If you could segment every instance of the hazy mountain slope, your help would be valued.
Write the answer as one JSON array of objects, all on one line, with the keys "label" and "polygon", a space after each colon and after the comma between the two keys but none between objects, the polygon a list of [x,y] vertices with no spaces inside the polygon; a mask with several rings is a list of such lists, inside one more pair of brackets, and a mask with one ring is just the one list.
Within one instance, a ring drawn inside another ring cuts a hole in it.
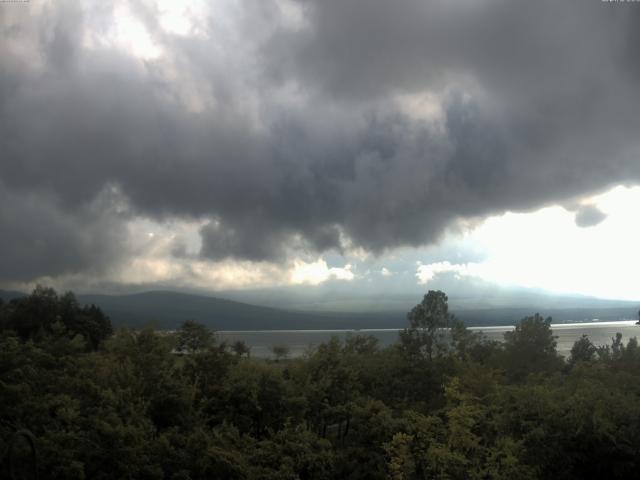
[{"label": "hazy mountain slope", "polygon": [[[115,326],[139,327],[152,324],[156,328],[169,329],[177,328],[184,320],[190,319],[201,322],[216,330],[329,329],[403,328],[407,325],[406,310],[363,312],[310,312],[279,309],[255,305],[207,296],[165,291],[154,291],[143,293],[124,295],[106,295],[94,294],[78,295],[79,302],[86,304],[97,304],[109,316]],[[533,306],[471,309],[452,306],[452,311],[469,326],[494,325],[511,325],[525,316],[538,312],[545,316],[552,316],[555,323],[581,322],[594,320],[611,321],[637,318],[637,305],[633,303],[619,304],[604,302],[589,302],[586,307],[557,308],[540,305]],[[0,298],[7,299],[21,297],[25,293],[0,291]]]},{"label": "hazy mountain slope", "polygon": [[171,292],[156,291],[129,295],[79,295],[78,299],[83,303],[93,303],[101,307],[111,318],[114,325],[141,326],[147,324],[151,324],[159,328],[175,328],[183,321],[189,319],[201,322],[215,329],[258,329],[281,328],[322,328],[322,317],[301,313],[295,313],[210,297]]},{"label": "hazy mountain slope", "polygon": [[[381,312],[398,311],[407,312],[422,299],[427,289],[399,292],[392,291],[376,292],[341,289],[334,285],[328,285],[309,290],[297,287],[270,288],[247,290],[223,291],[212,293],[218,297],[250,304],[282,309],[310,312]],[[481,288],[476,285],[470,285],[466,290],[450,292],[447,288],[442,288],[448,295],[450,309],[460,311],[471,311],[513,309],[541,310],[588,309],[633,308],[638,309],[640,303],[621,300],[603,299],[585,296],[560,294],[534,289],[500,287],[483,283]]]},{"label": "hazy mountain slope", "polygon": [[4,301],[8,301],[15,298],[20,298],[28,295],[22,292],[0,290],[0,298]]},{"label": "hazy mountain slope", "polygon": [[[80,295],[79,300],[84,303],[96,303],[112,318],[115,325],[139,326],[150,323],[160,328],[174,328],[187,319],[193,319],[219,330],[276,329],[312,329],[403,328],[407,324],[406,311],[370,312],[313,312],[291,311],[259,306],[212,297],[172,292],[157,291],[137,294],[116,296],[104,295]],[[528,315],[538,312],[546,316],[552,316],[555,323],[590,321],[597,318],[603,321],[611,321],[636,318],[637,309],[633,303],[623,307],[594,305],[582,308],[540,308],[524,307],[469,309],[452,309],[455,314],[469,325],[509,325]]]}]

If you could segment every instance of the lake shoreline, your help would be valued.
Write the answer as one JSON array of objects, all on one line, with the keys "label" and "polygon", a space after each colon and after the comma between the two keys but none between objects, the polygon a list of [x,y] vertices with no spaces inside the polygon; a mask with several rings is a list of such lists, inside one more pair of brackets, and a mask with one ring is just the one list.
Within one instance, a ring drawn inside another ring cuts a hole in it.
[{"label": "lake shoreline", "polygon": [[[273,346],[283,346],[289,348],[289,356],[293,358],[302,356],[308,351],[336,336],[342,340],[352,336],[363,335],[371,335],[378,339],[380,346],[384,347],[394,344],[398,341],[398,335],[402,328],[387,328],[383,329],[367,329],[285,330],[229,330],[217,331],[216,335],[219,340],[228,342],[243,341],[251,348],[251,355],[262,358],[269,358],[273,356],[272,350]],[[583,335],[587,335],[595,345],[599,346],[609,344],[618,331],[626,339],[638,336],[640,332],[640,327],[635,324],[635,320],[625,320],[621,321],[591,322],[562,323],[551,324],[551,329],[556,337],[558,353],[565,356],[569,355],[573,343]],[[468,326],[469,331],[483,333],[488,340],[502,341],[504,333],[513,330],[514,325],[498,326]]]}]

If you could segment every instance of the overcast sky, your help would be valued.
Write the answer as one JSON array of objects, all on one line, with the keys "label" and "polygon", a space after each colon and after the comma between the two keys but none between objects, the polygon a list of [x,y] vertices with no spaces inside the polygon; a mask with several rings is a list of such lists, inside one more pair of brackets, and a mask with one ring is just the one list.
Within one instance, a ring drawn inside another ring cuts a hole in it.
[{"label": "overcast sky", "polygon": [[591,0],[393,0],[219,0],[214,2],[142,1],[35,1],[0,4],[0,287],[25,289],[39,283],[85,291],[123,291],[156,288],[219,290],[306,285],[312,290],[327,282],[371,294],[395,288],[419,289],[482,282],[612,298],[640,299],[640,187],[640,3]]}]

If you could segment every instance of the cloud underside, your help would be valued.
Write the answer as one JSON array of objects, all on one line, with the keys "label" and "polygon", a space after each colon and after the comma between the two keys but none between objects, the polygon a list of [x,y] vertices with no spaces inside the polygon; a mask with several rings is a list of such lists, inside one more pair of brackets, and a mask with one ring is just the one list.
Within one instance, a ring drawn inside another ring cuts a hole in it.
[{"label": "cloud underside", "polygon": [[[436,242],[447,228],[509,210],[527,210],[588,195],[618,183],[635,184],[640,177],[638,104],[640,9],[625,5],[578,1],[506,2],[491,0],[472,2],[272,0],[243,2],[240,6],[219,2],[202,10],[184,34],[170,31],[159,20],[159,8],[150,3],[58,2],[3,10],[0,20],[0,153],[1,281],[26,281],[39,277],[87,273],[95,276],[138,255],[128,225],[139,218],[161,223],[177,219],[198,224],[199,250],[186,255],[178,241],[171,251],[176,258],[203,261],[291,262],[302,256],[313,264],[322,252],[364,251],[376,254],[404,246],[419,246]],[[584,210],[575,220],[589,226],[603,220]],[[323,275],[349,275],[324,268]]]}]

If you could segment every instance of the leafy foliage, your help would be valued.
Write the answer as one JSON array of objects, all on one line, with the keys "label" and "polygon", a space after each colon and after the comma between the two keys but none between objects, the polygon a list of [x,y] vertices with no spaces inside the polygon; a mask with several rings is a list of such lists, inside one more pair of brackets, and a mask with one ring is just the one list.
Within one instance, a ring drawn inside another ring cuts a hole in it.
[{"label": "leafy foliage", "polygon": [[[56,479],[329,479],[445,479],[633,478],[640,467],[640,350],[634,338],[625,343],[619,334],[607,346],[595,347],[586,336],[576,341],[568,363],[557,355],[549,320],[536,315],[522,319],[501,343],[489,342],[467,330],[448,313],[447,298],[442,292],[429,292],[409,316],[410,324],[397,345],[381,348],[373,337],[355,335],[343,341],[334,338],[302,358],[267,360],[249,358],[246,346],[218,344],[210,331],[196,322],[186,322],[174,335],[147,329],[110,331],[107,318],[98,309],[78,305],[73,294],[58,295],[51,289],[37,288],[30,297],[0,304],[0,454],[5,477],[7,452],[16,430],[29,430],[37,441],[41,477]],[[30,463],[16,464],[28,476]]]},{"label": "leafy foliage", "polygon": [[73,293],[68,292],[60,296],[52,289],[39,286],[28,297],[11,299],[8,303],[0,304],[0,329],[5,330],[12,330],[23,340],[37,340],[45,337],[62,335],[71,338],[77,335],[82,336],[87,343],[87,347],[93,350],[97,350],[102,342],[113,334],[113,330],[109,319],[96,305],[80,306]]},{"label": "leafy foliage", "polygon": [[193,353],[205,350],[212,344],[213,340],[212,332],[204,325],[192,320],[187,320],[182,324],[177,333],[177,343],[176,347],[179,352]]},{"label": "leafy foliage", "polygon": [[533,316],[523,318],[516,326],[514,330],[504,334],[505,341],[504,348],[505,363],[509,377],[515,380],[521,380],[531,373],[538,372],[551,372],[558,369],[562,362],[556,351],[556,342],[550,327],[552,319],[549,317],[545,319],[537,313]]},{"label": "leafy foliage", "polygon": [[410,326],[401,333],[400,338],[403,346],[411,353],[415,355],[423,355],[430,359],[448,348],[449,343],[447,330],[455,320],[448,310],[448,298],[443,291],[429,291],[424,297],[421,303],[415,306],[408,314]]}]

